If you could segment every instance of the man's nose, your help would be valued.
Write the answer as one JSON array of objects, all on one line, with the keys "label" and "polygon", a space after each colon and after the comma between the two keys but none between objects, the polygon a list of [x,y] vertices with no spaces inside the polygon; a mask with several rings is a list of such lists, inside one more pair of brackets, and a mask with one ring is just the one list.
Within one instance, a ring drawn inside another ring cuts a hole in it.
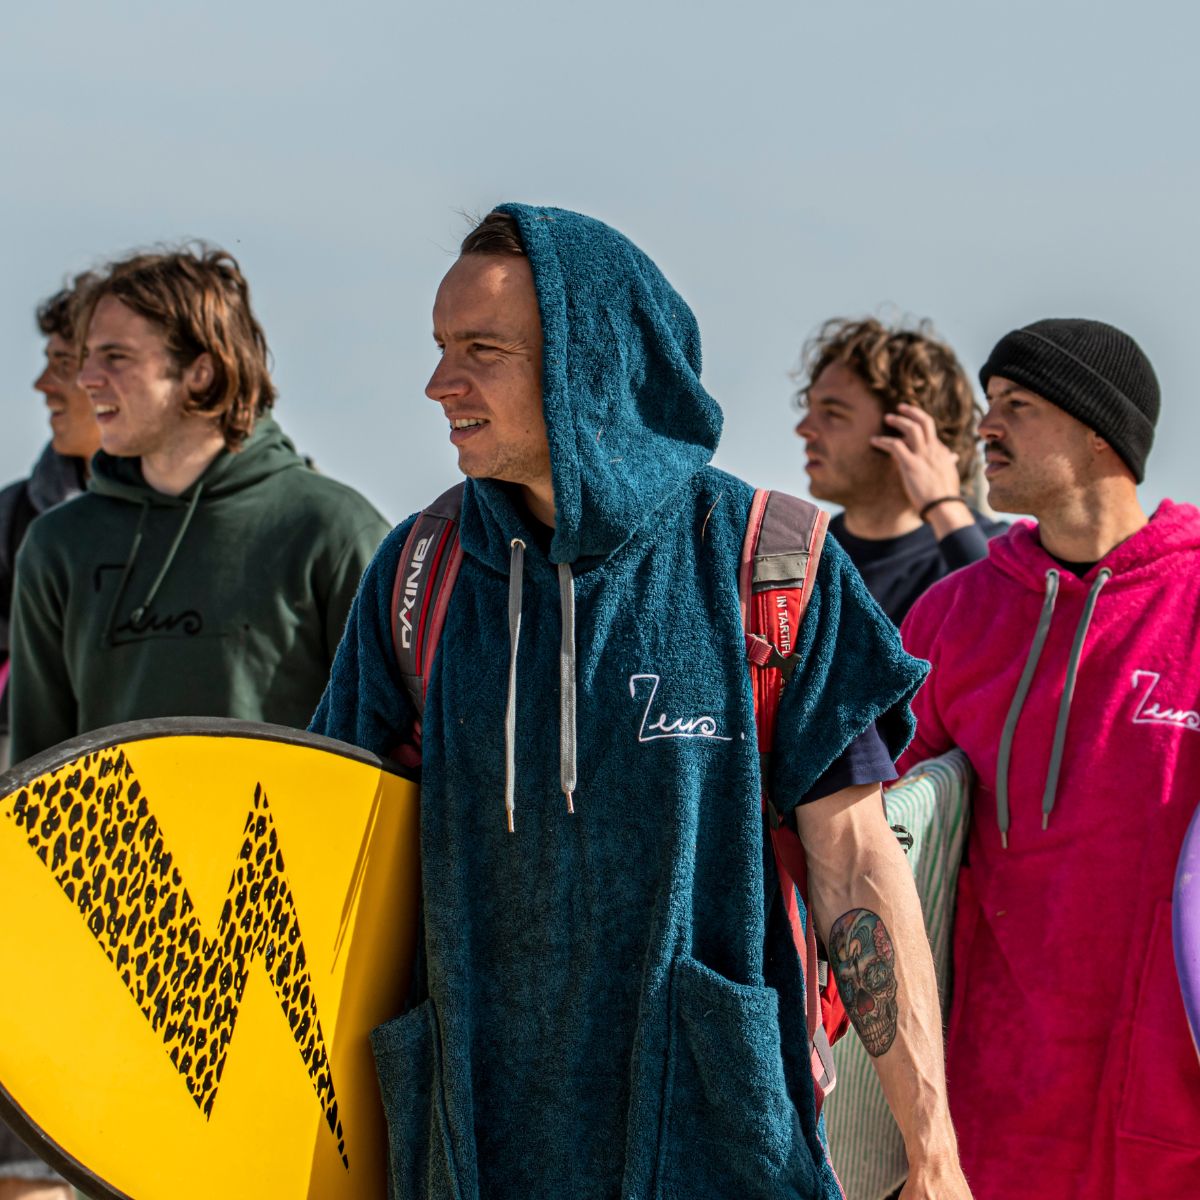
[{"label": "man's nose", "polygon": [[443,403],[464,394],[468,386],[459,372],[455,370],[447,357],[443,356],[426,385],[425,393],[430,399]]},{"label": "man's nose", "polygon": [[797,424],[794,431],[797,436],[807,441],[812,437],[813,433],[810,424],[810,418],[811,414],[806,413]]},{"label": "man's nose", "polygon": [[33,388],[47,396],[53,388],[55,379],[51,367],[47,365],[33,383]]},{"label": "man's nose", "polygon": [[1001,437],[1002,432],[995,418],[994,412],[990,408],[980,421],[978,428],[978,435],[982,440],[989,441],[997,440]]},{"label": "man's nose", "polygon": [[104,381],[103,374],[87,359],[80,368],[75,381],[78,386],[90,392],[103,386]]}]

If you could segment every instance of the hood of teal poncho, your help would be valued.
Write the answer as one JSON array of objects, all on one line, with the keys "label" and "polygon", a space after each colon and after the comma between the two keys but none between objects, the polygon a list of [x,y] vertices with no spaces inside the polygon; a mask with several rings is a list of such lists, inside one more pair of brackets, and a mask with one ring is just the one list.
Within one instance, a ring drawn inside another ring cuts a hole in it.
[{"label": "hood of teal poncho", "polygon": [[[549,559],[558,564],[606,558],[623,545],[694,473],[708,463],[719,441],[723,420],[719,406],[700,383],[701,345],[697,319],[655,264],[627,238],[601,221],[563,209],[508,203],[497,207],[515,220],[534,275],[543,332],[543,404],[551,452],[556,523]],[[470,487],[505,526],[509,502],[503,484],[474,480]],[[467,545],[502,571],[508,571],[508,540],[487,547]]]}]

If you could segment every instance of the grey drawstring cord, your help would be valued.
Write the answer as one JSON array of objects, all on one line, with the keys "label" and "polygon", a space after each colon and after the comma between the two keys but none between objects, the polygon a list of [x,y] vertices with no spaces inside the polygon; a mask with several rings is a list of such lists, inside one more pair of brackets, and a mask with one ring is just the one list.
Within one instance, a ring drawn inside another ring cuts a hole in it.
[{"label": "grey drawstring cord", "polygon": [[1042,829],[1047,829],[1050,815],[1054,808],[1057,787],[1077,673],[1084,642],[1093,614],[1100,590],[1112,575],[1111,570],[1104,568],[1099,573],[1090,590],[1076,630],[1068,661],[1067,672],[1057,718],[1042,806],[1043,814]]},{"label": "grey drawstring cord", "polygon": [[511,543],[508,609],[510,645],[510,657],[507,702],[505,720],[505,794],[504,798],[508,832],[514,832],[515,796],[515,746],[517,665],[521,620],[525,542],[518,538],[512,538]]},{"label": "grey drawstring cord", "polygon": [[[558,564],[557,571],[559,580],[562,633],[560,648],[560,781],[569,814],[574,812],[573,796],[577,781],[577,719],[574,580],[568,564]],[[508,832],[515,832],[515,755],[517,696],[517,667],[522,611],[524,554],[527,546],[520,538],[512,538],[511,543],[508,607],[510,650],[507,703],[505,717],[505,806]]]},{"label": "grey drawstring cord", "polygon": [[1017,689],[1012,700],[1001,735],[997,767],[997,815],[1002,847],[1007,849],[1007,835],[1010,824],[1010,811],[1008,791],[1008,775],[1012,744],[1017,723],[1034,675],[1051,624],[1058,588],[1059,572],[1051,568],[1045,576],[1046,594],[1036,630]]},{"label": "grey drawstring cord", "polygon": [[568,564],[558,564],[562,631],[560,650],[560,773],[561,787],[566,799],[568,813],[574,813],[573,796],[576,785],[577,759],[575,618],[573,575]]},{"label": "grey drawstring cord", "polygon": [[[1052,622],[1059,582],[1059,572],[1052,568],[1045,573],[1046,593],[1043,606],[1022,674],[1008,712],[1001,736],[997,765],[997,815],[1002,847],[1006,849],[1010,818],[1008,780],[1012,746],[1016,728]],[[1077,672],[1086,636],[1100,590],[1113,574],[1106,568],[1100,571],[1089,593],[1076,630],[1068,661],[1066,678],[1057,716],[1042,804],[1043,817],[1042,828],[1046,829],[1056,801],[1056,794]]]}]

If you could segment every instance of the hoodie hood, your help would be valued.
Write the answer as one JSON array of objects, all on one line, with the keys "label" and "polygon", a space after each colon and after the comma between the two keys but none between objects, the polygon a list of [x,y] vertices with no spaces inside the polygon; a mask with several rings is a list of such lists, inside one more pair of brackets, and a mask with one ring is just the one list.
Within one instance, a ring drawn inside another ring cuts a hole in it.
[{"label": "hoodie hood", "polygon": [[242,491],[279,472],[307,466],[274,419],[268,416],[260,418],[242,448],[236,452],[222,450],[192,486],[176,497],[156,491],[144,479],[140,458],[119,458],[100,451],[93,460],[89,489],[97,494],[134,503],[146,503],[153,507],[186,508],[199,490],[209,500]]},{"label": "hoodie hood", "polygon": [[[619,549],[662,504],[711,459],[722,429],[721,409],[700,383],[701,357],[700,335],[695,316],[654,263],[624,236],[598,220],[565,210],[509,203],[497,207],[515,219],[533,271],[543,331],[543,403],[552,463],[556,526],[549,557],[555,564],[606,558]],[[471,481],[468,488],[494,519],[508,521],[513,507],[500,498],[504,486],[490,481]],[[507,570],[509,528],[504,530],[497,567]]]},{"label": "hoodie hood", "polygon": [[83,486],[83,458],[63,456],[54,451],[51,444],[47,444],[36,463],[27,482],[27,495],[35,511],[39,514],[80,493]]},{"label": "hoodie hood", "polygon": [[1108,571],[1112,577],[1106,586],[1109,591],[1144,586],[1171,569],[1169,560],[1174,556],[1192,553],[1200,547],[1200,510],[1191,504],[1174,502],[1168,499],[1162,501],[1144,527],[1114,548],[1081,579],[1063,570],[1041,544],[1037,523],[1028,520],[1016,522],[1007,533],[989,542],[989,561],[1002,572],[1040,595],[1046,588],[1046,573],[1054,568],[1062,576],[1060,586],[1067,590],[1087,591],[1101,571]]}]

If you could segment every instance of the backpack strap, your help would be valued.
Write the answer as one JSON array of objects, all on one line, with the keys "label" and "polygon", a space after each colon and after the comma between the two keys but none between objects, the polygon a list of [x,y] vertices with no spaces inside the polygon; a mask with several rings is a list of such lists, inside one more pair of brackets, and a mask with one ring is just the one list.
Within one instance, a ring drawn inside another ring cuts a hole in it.
[{"label": "backpack strap", "polygon": [[394,650],[405,688],[417,711],[419,718],[423,716],[425,694],[451,596],[462,561],[462,552],[459,537],[459,523],[465,484],[459,483],[447,491],[418,515],[404,544],[396,572],[391,605],[391,626]]},{"label": "backpack strap", "polygon": [[829,991],[828,978],[823,979],[818,957],[814,922],[801,920],[796,892],[807,901],[807,868],[803,845],[795,832],[785,825],[769,794],[770,764],[781,692],[797,667],[796,640],[813,590],[829,517],[815,505],[783,493],[757,490],[752,501],[739,569],[739,593],[754,702],[761,768],[763,806],[769,828],[783,906],[802,967],[806,998],[806,1017],[817,1110],[836,1081],[830,1038],[844,1027],[844,1011],[822,1000],[822,990]]}]

